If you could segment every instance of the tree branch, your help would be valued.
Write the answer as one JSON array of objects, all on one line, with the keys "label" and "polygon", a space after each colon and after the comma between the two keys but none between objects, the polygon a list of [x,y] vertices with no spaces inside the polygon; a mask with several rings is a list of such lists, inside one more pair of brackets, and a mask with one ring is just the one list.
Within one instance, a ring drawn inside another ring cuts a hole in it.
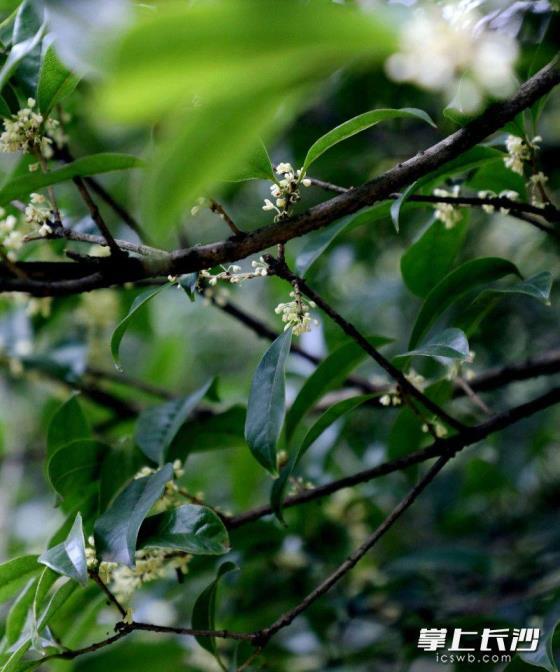
[{"label": "tree branch", "polygon": [[351,189],[294,217],[258,229],[241,237],[235,236],[224,241],[173,251],[168,259],[149,264],[138,264],[136,258],[104,264],[96,273],[87,272],[81,277],[60,280],[58,275],[62,266],[54,262],[47,280],[32,280],[26,282],[7,273],[0,280],[0,291],[23,291],[39,296],[71,294],[148,278],[188,273],[241,259],[326,226],[344,216],[386,199],[417,179],[435,170],[472,147],[513,119],[520,112],[530,106],[560,82],[560,70],[556,58],[522,85],[511,98],[491,106],[477,118],[446,138],[360,187]]}]

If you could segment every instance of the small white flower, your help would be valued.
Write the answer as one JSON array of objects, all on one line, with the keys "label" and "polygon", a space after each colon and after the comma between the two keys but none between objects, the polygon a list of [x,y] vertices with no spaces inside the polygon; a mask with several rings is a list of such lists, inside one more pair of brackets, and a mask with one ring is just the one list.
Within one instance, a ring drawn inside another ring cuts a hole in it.
[{"label": "small white flower", "polygon": [[[462,219],[462,215],[458,208],[449,203],[438,203],[435,208],[435,217],[444,223],[446,229],[451,229]],[[450,192],[443,189],[434,189],[433,194],[434,196],[443,198],[452,197],[459,197],[460,189],[459,185],[455,185]]]}]

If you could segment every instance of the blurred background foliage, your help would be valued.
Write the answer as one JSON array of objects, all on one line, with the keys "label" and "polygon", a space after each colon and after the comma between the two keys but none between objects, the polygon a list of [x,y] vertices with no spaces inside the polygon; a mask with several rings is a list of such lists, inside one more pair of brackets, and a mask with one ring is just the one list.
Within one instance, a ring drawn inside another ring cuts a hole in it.
[{"label": "blurred background foliage", "polygon": [[[111,333],[142,289],[134,287],[53,299],[49,316],[30,314],[29,303],[15,296],[0,297],[0,338],[3,348],[0,382],[1,459],[0,478],[0,560],[42,551],[65,520],[44,475],[45,431],[55,410],[75,391],[96,433],[117,450],[132,452],[135,415],[122,417],[114,398],[136,411],[158,402],[158,395],[126,382],[132,378],[174,395],[188,394],[215,377],[219,395],[184,427],[178,454],[187,459],[181,485],[226,511],[239,512],[269,500],[271,480],[251,455],[243,438],[243,419],[252,375],[268,343],[200,296],[193,302],[174,287],[167,288],[134,316],[121,347],[122,377],[114,370],[109,345]],[[430,670],[443,668],[416,647],[419,627],[506,627],[538,625],[559,611],[560,505],[559,411],[552,409],[488,439],[458,457],[389,534],[340,584],[270,643],[255,669],[302,671]],[[447,93],[392,80],[384,69],[384,56],[346,68],[355,55],[334,49],[323,68],[306,68],[318,39],[311,20],[301,25],[302,47],[288,55],[279,50],[268,71],[255,56],[253,70],[244,76],[264,79],[259,100],[245,100],[248,124],[262,117],[260,102],[270,102],[266,79],[279,69],[286,81],[271,91],[279,98],[296,89],[278,116],[262,120],[273,162],[288,161],[299,167],[312,141],[341,122],[371,109],[413,107],[428,111],[438,129],[411,119],[383,123],[333,148],[313,169],[313,176],[344,186],[359,185],[458,128],[443,112],[449,101]],[[64,101],[65,127],[75,157],[113,150],[151,158],[152,147],[174,142],[180,134],[176,120],[160,113],[182,103],[178,95],[162,102],[160,87],[183,86],[181,64],[158,63],[152,79],[142,81],[141,56],[118,37],[134,11],[150,15],[151,2],[133,10],[125,1],[44,0],[60,57],[84,76],[74,93]],[[376,526],[407,491],[419,471],[412,468],[285,512],[286,528],[270,518],[232,532],[229,556],[241,568],[221,581],[217,622],[237,631],[263,627],[302,598]],[[389,356],[404,352],[421,301],[407,289],[400,272],[401,257],[434,220],[433,207],[403,209],[398,235],[388,215],[373,224],[347,228],[320,256],[307,274],[310,284],[365,334],[381,334],[394,340],[384,350]],[[296,475],[318,485],[428,444],[418,419],[405,410],[363,408],[331,427],[309,450]],[[558,348],[558,289],[553,287],[550,306],[518,296],[505,297],[470,338],[474,373],[528,359]],[[558,251],[555,241],[518,219],[474,210],[467,212],[465,240],[452,265],[481,256],[499,256],[514,262],[525,277],[549,270],[556,279]],[[146,633],[77,661],[49,663],[48,670],[216,670],[215,660],[188,638],[175,639]],[[514,35],[519,47],[516,76],[522,82],[558,48],[558,19],[545,2],[489,2],[480,2],[480,15],[504,17],[500,29]],[[133,596],[135,619],[166,624],[187,624],[195,597],[214,578],[217,560],[203,557],[192,561],[183,584],[171,578],[148,584]],[[283,326],[273,309],[289,292],[282,280],[271,278],[217,291],[277,332]],[[105,637],[114,622],[94,585],[79,599],[67,601],[51,628],[60,638],[79,616],[86,633],[76,644]],[[215,191],[237,225],[247,232],[272,221],[260,208],[269,188],[263,181],[220,184]],[[535,132],[544,137],[538,160],[554,194],[559,182],[560,117],[557,93],[550,95]],[[113,173],[100,179],[109,192],[132,212],[157,220],[159,200],[143,201],[147,185],[139,171]],[[171,245],[211,242],[228,236],[223,222],[207,209],[168,228]],[[551,376],[515,383],[483,396],[493,413],[532,397],[552,385]],[[379,52],[394,50],[398,25],[419,3],[356,3],[369,19],[379,12],[390,36]],[[465,190],[515,188],[516,176],[498,164],[457,176]],[[302,346],[320,358],[345,340],[337,327],[318,313],[319,327],[299,338]],[[56,187],[58,201],[68,221],[83,233],[96,231],[70,183]],[[293,355],[287,366],[287,399],[289,405],[314,366]],[[50,260],[79,244],[39,241],[24,248],[26,258]],[[198,172],[196,151],[181,145],[172,158],[182,181]],[[140,78],[137,82],[127,71],[107,79],[115,39]],[[276,51],[273,34],[242,45],[250,52]],[[0,31],[8,54],[15,3],[4,2],[7,18]],[[310,187],[297,207],[302,210],[325,199],[323,191]],[[446,373],[436,363],[415,361],[418,372],[435,379]],[[365,361],[355,372],[372,381],[384,381],[379,369]],[[119,238],[131,234],[107,207],[103,213]],[[204,421],[204,409],[227,414],[225,429]],[[11,86],[23,90],[30,59],[20,64]],[[469,419],[480,413],[467,398],[454,404]],[[293,262],[307,241],[294,239],[287,247],[287,259]],[[2,169],[7,177],[19,166],[16,156],[2,156]],[[166,166],[161,147],[152,158],[157,170]],[[217,162],[229,148],[220,144],[210,149]],[[198,56],[211,69],[215,52]],[[489,141],[502,149],[505,131]],[[517,659],[508,670],[532,669]],[[221,90],[204,69],[200,79]],[[172,222],[181,200],[164,216]]]}]

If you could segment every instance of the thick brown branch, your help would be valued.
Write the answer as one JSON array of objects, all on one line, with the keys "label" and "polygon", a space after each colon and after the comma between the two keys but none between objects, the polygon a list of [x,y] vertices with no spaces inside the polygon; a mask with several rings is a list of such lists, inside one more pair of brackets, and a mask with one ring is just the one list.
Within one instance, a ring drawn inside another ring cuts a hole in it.
[{"label": "thick brown branch", "polygon": [[346,215],[352,214],[365,207],[386,199],[417,179],[435,170],[472,147],[513,119],[518,113],[530,106],[560,82],[560,70],[557,58],[521,86],[511,98],[491,106],[476,119],[446,138],[362,186],[351,189],[292,218],[263,227],[242,237],[236,236],[224,241],[174,251],[169,258],[158,263],[140,265],[131,263],[138,260],[126,260],[105,265],[96,273],[86,273],[84,277],[61,281],[58,276],[59,264],[54,265],[48,280],[26,282],[8,275],[0,280],[0,291],[24,291],[36,295],[60,295],[81,292],[147,278],[192,272],[241,259],[328,225]]}]

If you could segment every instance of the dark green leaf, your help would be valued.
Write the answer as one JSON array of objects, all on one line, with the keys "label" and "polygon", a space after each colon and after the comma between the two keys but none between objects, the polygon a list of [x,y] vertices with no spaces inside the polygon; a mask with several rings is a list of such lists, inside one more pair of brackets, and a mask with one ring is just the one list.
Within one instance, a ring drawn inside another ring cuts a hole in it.
[{"label": "dark green leaf", "polygon": [[403,108],[401,109],[383,109],[373,110],[357,116],[341,124],[324,135],[315,142],[309,150],[304,161],[302,170],[305,173],[311,164],[325,152],[336,144],[373,126],[380,122],[388,119],[403,118],[412,118],[419,119],[435,127],[434,123],[428,114],[422,110],[414,108]]},{"label": "dark green leaf", "polygon": [[553,642],[554,634],[560,622],[560,607],[554,605],[546,616],[540,633],[539,642],[536,651],[532,652],[520,652],[519,655],[522,660],[532,666],[545,669],[549,672],[557,672],[558,668],[553,647]]},{"label": "dark green leaf", "polygon": [[[223,562],[218,569],[217,575],[213,582],[199,595],[194,604],[191,621],[193,629],[202,630],[215,630],[215,618],[217,590],[220,579],[226,574],[239,568],[232,562]],[[212,654],[217,656],[217,649],[215,639],[206,637],[195,638],[201,646]]]},{"label": "dark green leaf", "polygon": [[58,57],[54,46],[51,44],[47,49],[44,55],[41,67],[37,91],[37,102],[40,110],[43,115],[48,115],[52,108],[73,91],[76,87],[80,78],[76,75],[68,70],[61,62]]},{"label": "dark green leaf", "polygon": [[467,338],[462,330],[455,328],[448,328],[432,337],[429,341],[415,349],[397,356],[400,357],[423,356],[434,358],[438,360],[447,360],[452,359],[465,360],[469,355],[469,346]]},{"label": "dark green leaf", "polygon": [[101,153],[80,158],[57,169],[50,170],[46,173],[36,172],[14,178],[0,188],[0,205],[7,205],[14,200],[25,200],[31,192],[36,192],[45,187],[67,181],[77,176],[83,177],[115,171],[143,167],[143,162],[139,159],[130,155],[114,153]]},{"label": "dark green leaf", "polygon": [[456,256],[463,244],[467,229],[467,220],[466,212],[461,221],[456,223],[451,229],[446,228],[444,223],[438,220],[433,221],[429,227],[415,243],[409,247],[401,259],[401,274],[409,290],[423,299],[449,272]]},{"label": "dark green leaf", "polygon": [[285,331],[276,339],[265,353],[258,366],[253,378],[249,399],[245,427],[245,438],[254,456],[260,464],[272,474],[277,475],[276,446],[279,438],[285,414],[285,366],[291,343],[292,333],[290,329]]},{"label": "dark green leaf", "polygon": [[[296,427],[305,415],[328,391],[337,388],[340,384],[357,365],[367,357],[367,353],[357,344],[352,341],[343,344],[326,357],[305,382],[288,412],[286,418],[286,435],[289,440],[292,436]],[[390,339],[379,336],[373,336],[367,339],[372,346],[377,347],[389,343]]]},{"label": "dark green leaf", "polygon": [[99,557],[105,560],[133,566],[135,562],[136,543],[140,527],[154,504],[161,496],[167,482],[173,479],[173,470],[171,465],[167,464],[154,474],[144,477],[135,479],[118,495],[104,514],[95,522],[94,533],[96,548]]},{"label": "dark green leaf", "polygon": [[323,253],[346,227],[350,223],[350,218],[346,217],[335,224],[318,231],[312,233],[306,237],[305,242],[296,259],[296,270],[298,275],[304,276],[312,265]]},{"label": "dark green leaf", "polygon": [[409,350],[415,349],[420,340],[426,333],[440,315],[460,297],[467,292],[511,274],[520,275],[516,266],[511,262],[499,258],[489,257],[476,259],[466,262],[451,272],[432,289],[426,298],[414,325],[409,344]]},{"label": "dark green leaf", "polygon": [[71,497],[81,494],[83,490],[95,484],[100,471],[101,465],[103,460],[110,450],[108,446],[95,440],[83,439],[66,444],[55,452],[48,462],[47,468],[49,479],[53,488],[62,498]]},{"label": "dark green leaf", "polygon": [[195,555],[220,555],[229,551],[229,539],[227,531],[221,520],[209,507],[187,504],[174,509],[147,518],[141,526],[138,538],[138,548],[153,547],[172,548],[181,550]]},{"label": "dark green leaf", "polygon": [[375,395],[369,394],[361,395],[340,401],[329,408],[318,418],[308,431],[297,451],[295,452],[286,465],[281,471],[279,477],[274,481],[271,492],[271,506],[280,520],[282,520],[282,506],[285,494],[286,487],[293,472],[297,465],[309,448],[321,435],[330,426],[339,419],[373,397]]},{"label": "dark green leaf", "polygon": [[56,411],[49,422],[47,437],[47,458],[52,457],[56,451],[65,445],[74,441],[91,438],[91,429],[78,400],[78,395],[73,395],[61,406]]},{"label": "dark green leaf", "polygon": [[19,7],[14,25],[13,38],[13,45],[0,71],[0,90],[3,89],[22,61],[26,57],[39,45],[44,33],[45,25],[38,25],[38,21],[42,21],[35,9],[34,3],[27,0]]},{"label": "dark green leaf", "polygon": [[38,562],[45,565],[54,571],[77,581],[83,585],[87,582],[88,578],[87,563],[85,551],[85,543],[81,515],[78,513],[69,535],[64,542],[47,550],[39,557]]},{"label": "dark green leaf", "polygon": [[156,289],[150,289],[136,297],[132,305],[127,314],[116,327],[111,338],[111,351],[114,363],[117,369],[122,370],[119,357],[120,344],[128,328],[130,321],[134,315],[141,307],[158,294],[168,285],[161,286]]},{"label": "dark green leaf", "polygon": [[160,464],[165,460],[167,451],[181,427],[206,394],[213,381],[208,381],[203,386],[187,397],[176,399],[154,407],[149,408],[141,412],[136,425],[135,438],[136,443],[142,452],[153,461]]}]

